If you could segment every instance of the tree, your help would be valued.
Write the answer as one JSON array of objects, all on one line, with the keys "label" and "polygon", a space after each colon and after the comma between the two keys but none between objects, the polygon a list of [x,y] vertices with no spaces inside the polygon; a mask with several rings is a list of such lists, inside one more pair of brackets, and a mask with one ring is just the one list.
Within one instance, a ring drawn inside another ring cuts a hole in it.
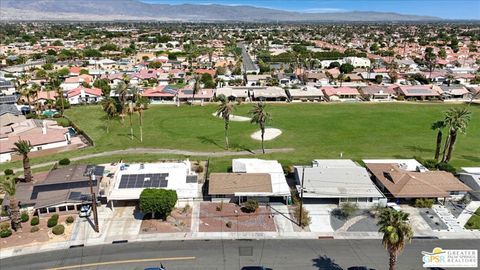
[{"label": "tree", "polygon": [[263,154],[265,154],[264,143],[265,126],[267,121],[271,120],[271,117],[269,113],[265,111],[266,105],[265,103],[261,102],[254,105],[253,109],[249,112],[252,117],[251,119],[251,123],[254,123],[259,125],[261,132],[261,145]]},{"label": "tree", "polygon": [[429,77],[431,80],[431,76],[436,64],[436,59],[437,57],[434,52],[432,47],[427,47],[425,51],[424,59],[426,64],[429,69],[430,73]]},{"label": "tree", "polygon": [[443,157],[442,162],[448,163],[451,159],[454,148],[457,138],[458,132],[465,133],[469,122],[471,117],[471,113],[468,109],[464,108],[460,109],[461,108],[452,108],[446,112],[445,117],[445,121],[446,125],[449,129],[449,134],[446,141],[444,149],[444,153]]},{"label": "tree", "polygon": [[445,127],[445,122],[441,120],[433,123],[432,122],[431,129],[435,131],[437,131],[436,146],[435,154],[434,159],[438,162],[439,160],[441,148],[442,139],[443,135],[443,130]]},{"label": "tree", "polygon": [[153,219],[157,213],[164,219],[168,217],[173,209],[177,201],[177,194],[175,190],[161,189],[152,189],[148,188],[144,189],[140,195],[140,200],[139,204],[140,210],[144,213],[151,213]]},{"label": "tree", "polygon": [[383,76],[381,75],[376,75],[375,77],[375,81],[377,84],[381,84],[383,81]]},{"label": "tree", "polygon": [[129,116],[130,132],[131,136],[131,140],[133,140],[134,135],[133,134],[133,129],[132,116],[135,111],[135,110],[134,106],[132,102],[129,102],[127,108],[127,113]]},{"label": "tree", "polygon": [[342,73],[340,73],[337,78],[338,81],[340,81],[340,87],[342,87],[343,81],[347,80],[346,79],[346,75]]},{"label": "tree", "polygon": [[340,68],[339,67],[341,73],[347,74],[351,73],[354,69],[354,66],[350,64],[346,63],[345,63],[341,65]]},{"label": "tree", "polygon": [[190,105],[193,105],[193,103],[195,99],[195,95],[200,91],[201,87],[200,77],[197,75],[195,75],[194,80],[195,80],[192,91],[192,101]]},{"label": "tree", "polygon": [[128,85],[124,82],[120,81],[116,86],[114,90],[115,94],[119,97],[118,98],[120,105],[121,110],[120,115],[122,118],[122,123],[124,122],[125,112],[125,106],[126,100],[128,93]]},{"label": "tree", "polygon": [[331,62],[328,67],[330,69],[334,68],[338,68],[342,65],[338,62],[336,60],[335,62]]},{"label": "tree", "polygon": [[228,130],[229,126],[230,116],[234,109],[234,105],[225,97],[221,97],[220,102],[221,102],[217,108],[216,112],[216,116],[218,117],[222,117],[224,119],[225,139],[225,148],[227,149],[229,148],[228,135]]},{"label": "tree", "polygon": [[138,112],[139,116],[140,135],[140,141],[143,142],[143,116],[144,110],[146,106],[148,103],[148,99],[144,98],[139,98],[141,99],[137,100],[135,110]]},{"label": "tree", "polygon": [[3,180],[0,181],[0,190],[8,195],[9,203],[9,214],[12,228],[16,231],[22,227],[21,223],[19,206],[17,201],[15,197],[16,193],[16,182],[15,178],[6,176]]},{"label": "tree", "polygon": [[101,105],[104,111],[107,115],[107,123],[106,128],[108,134],[109,131],[110,122],[114,116],[116,116],[117,112],[117,107],[116,103],[114,99],[110,97],[107,97],[103,99],[102,98]]},{"label": "tree", "polygon": [[22,155],[22,159],[24,171],[24,178],[26,182],[31,182],[32,180],[32,174],[28,155],[32,148],[30,141],[26,140],[21,140],[21,139],[14,143],[15,148],[14,146],[13,150],[18,154]]},{"label": "tree", "polygon": [[102,94],[105,98],[106,97],[110,96],[111,88],[109,84],[108,79],[98,79],[94,81],[93,86],[102,90]]},{"label": "tree", "polygon": [[380,214],[378,224],[380,233],[383,233],[383,237],[382,242],[384,246],[387,250],[389,254],[389,270],[395,270],[397,263],[397,257],[400,252],[405,248],[406,242],[410,241],[413,236],[413,231],[411,227],[408,222],[408,214],[401,211],[397,211],[389,208],[385,208]]}]

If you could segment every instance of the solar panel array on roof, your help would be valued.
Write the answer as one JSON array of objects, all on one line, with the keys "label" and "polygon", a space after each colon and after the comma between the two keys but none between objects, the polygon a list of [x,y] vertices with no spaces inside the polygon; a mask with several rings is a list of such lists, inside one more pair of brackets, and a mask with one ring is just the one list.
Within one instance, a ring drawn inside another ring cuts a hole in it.
[{"label": "solar panel array on roof", "polygon": [[186,178],[186,183],[197,183],[197,175],[188,175]]},{"label": "solar panel array on roof", "polygon": [[165,87],[163,90],[163,92],[165,92],[171,94],[177,94],[177,91],[174,89],[169,87]]},{"label": "solar panel array on roof", "polygon": [[431,93],[431,91],[427,89],[415,88],[417,89],[410,89],[406,90],[409,92],[407,93],[418,94],[427,94]]},{"label": "solar panel array on roof", "polygon": [[166,180],[169,174],[167,173],[157,173],[153,174],[138,174],[122,175],[120,180],[119,189],[130,188],[166,188],[168,184],[168,180]]},{"label": "solar panel array on roof", "polygon": [[17,96],[13,95],[7,95],[5,96],[0,96],[0,104],[13,104],[17,102]]},{"label": "solar panel array on roof", "polygon": [[192,95],[193,94],[193,90],[182,90],[183,93],[187,95]]}]

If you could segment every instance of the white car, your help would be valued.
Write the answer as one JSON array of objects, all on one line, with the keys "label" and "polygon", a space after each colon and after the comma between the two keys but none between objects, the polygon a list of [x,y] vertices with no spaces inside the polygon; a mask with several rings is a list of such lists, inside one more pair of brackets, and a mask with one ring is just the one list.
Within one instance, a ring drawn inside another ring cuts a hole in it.
[{"label": "white car", "polygon": [[92,209],[90,205],[83,205],[80,210],[79,215],[81,217],[89,217],[91,214]]},{"label": "white car", "polygon": [[399,205],[394,202],[387,202],[386,206],[389,208],[394,209],[396,211],[401,211],[401,209]]}]

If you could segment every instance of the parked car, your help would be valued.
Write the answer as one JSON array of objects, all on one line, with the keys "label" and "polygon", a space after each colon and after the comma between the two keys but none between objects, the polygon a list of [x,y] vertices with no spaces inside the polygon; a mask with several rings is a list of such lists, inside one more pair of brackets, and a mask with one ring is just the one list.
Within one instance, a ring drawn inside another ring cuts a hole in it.
[{"label": "parked car", "polygon": [[167,270],[163,265],[162,263],[160,266],[161,267],[152,267],[146,268],[143,270]]},{"label": "parked car", "polygon": [[354,267],[350,267],[346,270],[376,270],[374,269],[363,266],[352,266]]},{"label": "parked car", "polygon": [[389,208],[393,209],[397,211],[401,211],[401,209],[399,205],[394,202],[387,202],[386,206]]},{"label": "parked car", "polygon": [[274,269],[263,267],[265,266],[245,266],[240,269],[242,270],[272,270]]},{"label": "parked car", "polygon": [[89,217],[91,214],[92,209],[90,205],[82,205],[80,210],[79,215],[81,217]]}]

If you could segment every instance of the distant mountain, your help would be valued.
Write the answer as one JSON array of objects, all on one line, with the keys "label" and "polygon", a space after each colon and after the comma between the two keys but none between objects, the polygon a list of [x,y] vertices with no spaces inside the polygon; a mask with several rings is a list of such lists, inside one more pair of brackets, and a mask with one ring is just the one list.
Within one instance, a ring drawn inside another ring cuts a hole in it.
[{"label": "distant mountain", "polygon": [[213,21],[271,22],[282,21],[300,22],[305,21],[412,21],[441,20],[441,18],[428,16],[407,15],[395,13],[375,12],[343,12],[321,13],[310,13],[294,12],[249,6],[233,6],[212,4],[208,5],[182,4],[177,5],[145,3],[137,0],[18,0],[0,0],[0,21],[37,20],[83,20],[87,21],[136,20],[181,21],[200,21],[204,22]]}]

